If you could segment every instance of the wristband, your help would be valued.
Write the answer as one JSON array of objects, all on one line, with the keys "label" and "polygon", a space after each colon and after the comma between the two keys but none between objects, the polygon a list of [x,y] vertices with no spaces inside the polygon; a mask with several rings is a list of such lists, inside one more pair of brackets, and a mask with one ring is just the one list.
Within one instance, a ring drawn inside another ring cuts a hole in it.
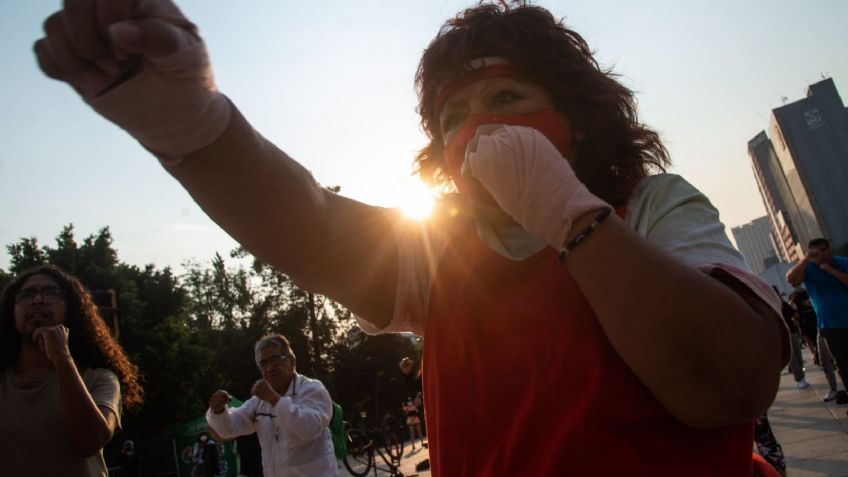
[{"label": "wristband", "polygon": [[603,222],[607,219],[611,212],[611,208],[605,208],[600,211],[592,222],[565,245],[559,249],[557,260],[559,263],[563,263],[569,254],[581,243]]}]

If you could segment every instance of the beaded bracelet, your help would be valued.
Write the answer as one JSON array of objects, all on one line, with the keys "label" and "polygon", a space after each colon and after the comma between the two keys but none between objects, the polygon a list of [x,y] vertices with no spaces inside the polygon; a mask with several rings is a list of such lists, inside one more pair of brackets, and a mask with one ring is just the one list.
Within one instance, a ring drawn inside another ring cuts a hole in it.
[{"label": "beaded bracelet", "polygon": [[598,213],[598,214],[592,222],[559,250],[557,260],[559,263],[563,263],[572,250],[586,239],[611,213],[611,208],[605,208]]}]

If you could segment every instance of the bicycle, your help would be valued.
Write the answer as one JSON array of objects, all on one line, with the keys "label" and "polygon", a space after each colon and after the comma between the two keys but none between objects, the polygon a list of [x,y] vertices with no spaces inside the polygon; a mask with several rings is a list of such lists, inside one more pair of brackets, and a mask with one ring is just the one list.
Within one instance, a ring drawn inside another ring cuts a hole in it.
[{"label": "bicycle", "polygon": [[[365,477],[373,467],[375,477],[378,471],[388,472],[390,477],[404,477],[399,468],[404,446],[404,435],[402,427],[391,427],[367,431],[356,429],[348,429],[347,433],[348,437],[347,452],[343,459],[345,467],[355,477]],[[380,467],[377,459],[378,455],[386,467]]]}]

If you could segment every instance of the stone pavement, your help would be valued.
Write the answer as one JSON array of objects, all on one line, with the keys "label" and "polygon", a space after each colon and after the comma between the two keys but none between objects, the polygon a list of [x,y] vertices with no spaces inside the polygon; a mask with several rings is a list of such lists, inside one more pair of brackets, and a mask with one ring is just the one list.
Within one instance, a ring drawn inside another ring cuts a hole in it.
[{"label": "stone pavement", "polygon": [[820,367],[814,365],[811,355],[804,349],[806,368],[806,379],[811,386],[802,390],[797,388],[792,374],[785,372],[781,377],[781,384],[777,397],[768,414],[773,431],[786,456],[788,477],[848,477],[848,418],[846,414],[848,405],[837,405],[834,400],[825,404],[822,400],[829,390],[828,384]]},{"label": "stone pavement", "polygon": [[420,447],[416,447],[415,451],[410,451],[408,447],[404,450],[404,455],[401,464],[401,471],[405,477],[412,477],[416,476],[421,477],[430,476],[431,474],[429,470],[421,471],[420,472],[415,470],[416,464],[429,457],[429,453],[428,450]]}]

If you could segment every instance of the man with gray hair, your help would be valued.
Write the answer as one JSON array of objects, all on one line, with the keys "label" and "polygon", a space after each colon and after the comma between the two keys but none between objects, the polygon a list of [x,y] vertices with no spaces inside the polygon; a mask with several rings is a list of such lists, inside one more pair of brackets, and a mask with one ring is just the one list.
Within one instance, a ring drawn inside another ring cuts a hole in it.
[{"label": "man with gray hair", "polygon": [[252,397],[237,408],[228,408],[230,396],[226,390],[215,391],[211,396],[206,416],[208,424],[223,438],[231,438],[256,432],[261,446],[264,477],[291,476],[325,477],[337,475],[337,464],[328,426],[332,416],[332,400],[321,382],[296,373],[296,358],[287,339],[281,335],[267,335],[255,344],[255,359],[262,378],[256,381],[251,390]]}]

